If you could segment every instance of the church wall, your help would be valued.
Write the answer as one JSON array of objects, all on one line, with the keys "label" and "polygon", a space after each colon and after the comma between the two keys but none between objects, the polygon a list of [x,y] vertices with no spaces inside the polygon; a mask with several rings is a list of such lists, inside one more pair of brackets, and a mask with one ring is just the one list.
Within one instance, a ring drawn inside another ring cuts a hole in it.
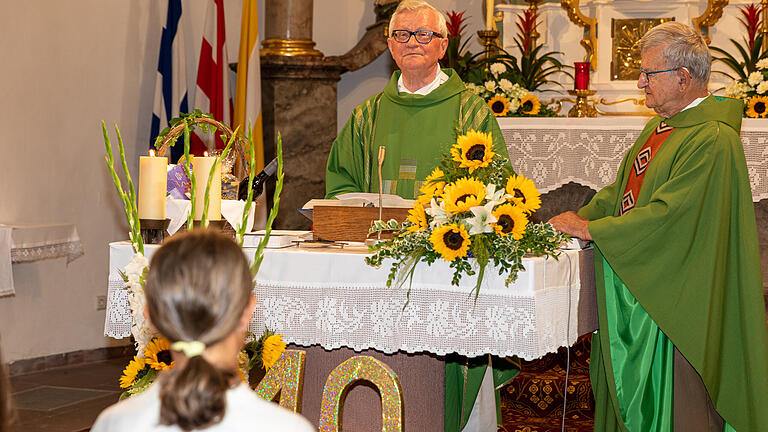
[{"label": "church wall", "polygon": [[[165,19],[165,3],[154,0],[109,1],[97,0],[69,0],[65,2],[30,0],[6,7],[0,17],[0,52],[4,57],[0,74],[0,222],[67,222],[76,224],[86,254],[67,265],[65,259],[13,265],[16,296],[0,297],[0,344],[6,361],[10,361],[122,344],[128,341],[115,341],[103,336],[104,311],[96,311],[96,296],[106,294],[108,271],[108,242],[127,238],[127,228],[119,199],[106,169],[100,121],[104,120],[109,128],[116,122],[121,130],[131,171],[137,176],[137,152],[146,148],[148,142],[161,26]],[[205,15],[203,2],[184,1],[188,52],[199,52],[201,30]],[[236,59],[240,21],[239,0],[227,0],[228,40],[236,42],[229,49]],[[196,70],[197,54],[188,58],[189,70]]]}]

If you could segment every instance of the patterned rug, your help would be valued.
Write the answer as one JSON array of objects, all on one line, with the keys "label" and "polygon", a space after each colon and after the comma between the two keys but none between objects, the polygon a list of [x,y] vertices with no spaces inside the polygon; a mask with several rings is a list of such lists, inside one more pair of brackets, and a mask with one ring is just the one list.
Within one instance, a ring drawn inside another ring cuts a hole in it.
[{"label": "patterned rug", "polygon": [[[565,348],[561,348],[557,353],[550,354],[538,360],[522,362],[520,374],[508,385],[501,390],[501,403],[503,427],[503,432],[552,432],[561,431],[563,411],[563,392],[565,384],[567,353]],[[593,430],[594,404],[589,378],[589,363],[591,340],[591,334],[580,337],[570,351],[570,372],[568,377],[565,424],[565,430],[569,432],[584,432]]]}]

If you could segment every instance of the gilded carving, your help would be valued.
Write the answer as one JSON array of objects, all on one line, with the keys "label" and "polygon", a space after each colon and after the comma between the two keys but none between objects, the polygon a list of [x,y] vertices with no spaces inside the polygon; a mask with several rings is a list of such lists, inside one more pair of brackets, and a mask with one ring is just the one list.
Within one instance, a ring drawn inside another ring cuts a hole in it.
[{"label": "gilded carving", "polygon": [[638,42],[647,31],[651,28],[665,22],[674,20],[674,18],[645,18],[641,19],[612,19],[612,50],[611,73],[611,80],[637,80],[639,77],[641,65],[640,51],[638,46]]},{"label": "gilded carving", "polygon": [[565,9],[570,20],[576,25],[584,28],[583,38],[580,43],[586,49],[586,55],[583,61],[590,62],[593,70],[597,70],[597,19],[585,16],[580,10],[579,5],[580,0],[561,0],[561,6]]}]

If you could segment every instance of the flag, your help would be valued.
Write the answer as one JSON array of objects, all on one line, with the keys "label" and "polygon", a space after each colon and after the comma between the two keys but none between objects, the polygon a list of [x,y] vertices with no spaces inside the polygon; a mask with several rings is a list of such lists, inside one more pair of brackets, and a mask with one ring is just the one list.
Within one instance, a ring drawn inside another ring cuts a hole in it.
[{"label": "flag", "polygon": [[[150,148],[154,148],[154,142],[161,130],[168,126],[170,120],[179,116],[179,114],[188,112],[187,84],[184,49],[184,39],[181,24],[182,7],[181,0],[168,0],[166,23],[162,31],[159,55],[154,104],[150,134]],[[171,162],[176,162],[183,153],[183,148],[177,145],[171,148]]]},{"label": "flag", "polygon": [[[229,66],[225,41],[225,21],[223,0],[206,0],[208,3],[197,75],[194,107],[204,112],[211,113],[215,119],[225,124],[230,125],[232,108],[228,70]],[[201,155],[206,149],[223,148],[224,144],[217,134],[208,136],[197,127],[191,139],[191,150],[194,154]]]},{"label": "flag", "polygon": [[[258,39],[258,0],[244,0],[243,4],[235,97],[235,106],[233,122],[233,131],[237,126],[244,135],[251,132],[253,140],[254,149],[245,149],[248,158],[250,155],[250,151],[254,151],[256,164],[255,169],[258,173],[264,166],[264,156],[262,130],[262,124],[260,74],[260,61]],[[255,198],[257,203],[254,226],[258,229],[264,228],[266,222],[265,199],[264,194]],[[245,130],[250,126],[250,131]]]}]

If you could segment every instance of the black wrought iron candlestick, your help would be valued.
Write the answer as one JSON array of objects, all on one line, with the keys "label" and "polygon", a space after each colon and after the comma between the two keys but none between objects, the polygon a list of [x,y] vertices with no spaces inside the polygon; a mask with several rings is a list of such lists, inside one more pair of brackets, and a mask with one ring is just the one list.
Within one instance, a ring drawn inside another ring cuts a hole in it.
[{"label": "black wrought iron candlestick", "polygon": [[158,220],[152,219],[139,219],[141,235],[144,244],[161,244],[166,236],[167,229],[171,219]]}]

